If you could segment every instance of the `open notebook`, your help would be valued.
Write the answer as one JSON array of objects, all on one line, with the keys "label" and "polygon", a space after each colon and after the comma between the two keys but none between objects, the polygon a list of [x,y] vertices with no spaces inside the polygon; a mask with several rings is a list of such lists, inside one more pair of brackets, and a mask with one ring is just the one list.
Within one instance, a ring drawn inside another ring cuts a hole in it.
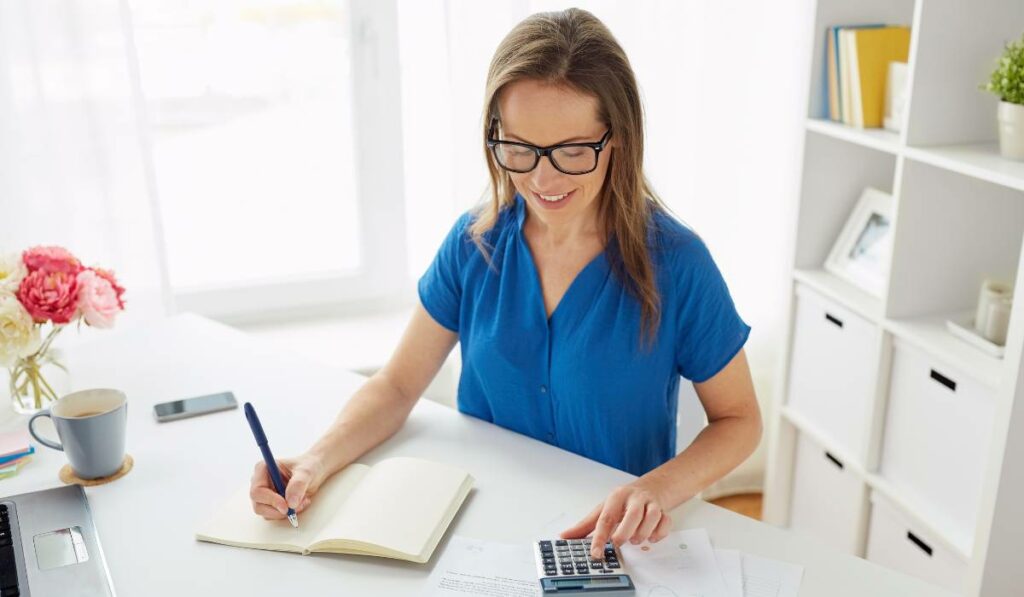
[{"label": "open notebook", "polygon": [[427,561],[470,490],[474,480],[466,471],[447,465],[414,458],[401,457],[383,460],[372,467],[353,463],[327,480],[314,497],[310,506],[299,515],[299,529],[292,528],[287,520],[268,521],[254,514],[251,508],[248,484],[235,493],[213,518],[202,526],[195,535],[198,540],[240,547],[301,553],[322,552],[381,556],[423,563]]}]

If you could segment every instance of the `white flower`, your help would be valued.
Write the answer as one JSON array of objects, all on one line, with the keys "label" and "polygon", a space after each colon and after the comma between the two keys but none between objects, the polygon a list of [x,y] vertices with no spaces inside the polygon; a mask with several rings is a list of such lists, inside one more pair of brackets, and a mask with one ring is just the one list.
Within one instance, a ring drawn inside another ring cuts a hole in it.
[{"label": "white flower", "polygon": [[7,254],[0,254],[0,293],[6,293],[15,294],[22,280],[28,274],[27,269],[20,253],[11,253]]},{"label": "white flower", "polygon": [[33,321],[29,314],[13,294],[5,292],[0,292],[0,366],[8,367],[12,366],[18,358],[28,356],[37,350],[41,343],[39,328]]}]

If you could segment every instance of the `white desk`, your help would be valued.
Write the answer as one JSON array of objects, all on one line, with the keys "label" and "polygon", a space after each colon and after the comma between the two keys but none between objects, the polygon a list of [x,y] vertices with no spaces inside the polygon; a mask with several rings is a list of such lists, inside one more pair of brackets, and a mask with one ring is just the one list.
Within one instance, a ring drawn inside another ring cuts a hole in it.
[{"label": "white desk", "polygon": [[[194,528],[238,486],[247,483],[259,453],[240,409],[171,423],[157,424],[150,413],[155,402],[232,389],[240,402],[252,401],[258,408],[276,456],[298,454],[328,426],[347,397],[363,381],[359,376],[292,357],[230,328],[190,315],[181,315],[143,330],[116,331],[71,353],[68,360],[73,388],[118,387],[129,395],[128,451],[135,459],[134,471],[112,484],[86,489],[116,589],[119,596],[204,595],[418,595],[447,540],[441,542],[430,563],[423,566],[378,558],[323,555],[303,556],[226,547],[194,541]],[[476,477],[475,487],[445,538],[454,533],[509,543],[528,543],[560,512],[581,517],[614,487],[632,480],[632,476],[422,399],[399,434],[362,460],[369,463],[391,455],[413,455],[463,466]],[[673,512],[676,528],[707,527],[715,547],[731,548],[805,565],[801,595],[838,597],[946,595],[936,588],[854,557],[840,555],[783,531],[694,499]],[[40,446],[33,461],[15,478],[0,481],[0,496],[60,485],[56,475],[64,455]]]}]

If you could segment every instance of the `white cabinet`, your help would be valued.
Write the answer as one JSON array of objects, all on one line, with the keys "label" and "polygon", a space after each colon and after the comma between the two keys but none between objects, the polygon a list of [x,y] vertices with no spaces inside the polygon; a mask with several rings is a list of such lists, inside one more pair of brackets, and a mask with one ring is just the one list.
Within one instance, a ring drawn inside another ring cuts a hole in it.
[{"label": "white cabinet", "polygon": [[901,495],[931,514],[937,524],[947,529],[953,540],[970,550],[994,427],[995,405],[993,391],[972,379],[966,372],[941,362],[898,338],[894,343],[888,402],[879,473]]},{"label": "white cabinet", "polygon": [[962,590],[967,564],[961,559],[947,550],[927,532],[915,526],[890,502],[877,493],[871,493],[871,514],[865,559],[921,578],[958,593]]},{"label": "white cabinet", "polygon": [[812,537],[843,552],[856,554],[859,550],[857,529],[849,523],[856,518],[866,491],[864,484],[839,458],[801,434],[798,440],[794,473],[793,495],[791,505],[790,527],[795,531]]},{"label": "white cabinet", "polygon": [[[871,560],[932,579],[971,597],[1018,597],[1024,593],[1024,310],[1024,163],[1000,157],[994,113],[998,98],[977,89],[996,65],[1008,41],[1019,39],[1024,28],[1024,0],[814,0],[811,58],[799,194],[796,202],[791,301],[768,438],[763,516],[765,521],[819,537],[844,551],[856,553],[857,538]],[[830,120],[826,60],[830,27],[870,23],[902,24],[911,28],[906,97],[900,131],[861,129]],[[868,292],[823,267],[836,239],[868,186],[892,195],[886,278],[881,293]],[[1003,358],[982,352],[949,331],[946,321],[974,312],[982,281],[990,277],[1012,283],[1015,298]],[[876,493],[896,507],[867,500],[866,492]],[[845,466],[829,469],[825,451]]]},{"label": "white cabinet", "polygon": [[878,328],[851,311],[799,284],[796,296],[796,310],[789,382],[788,406],[815,425],[820,433],[833,439],[845,455],[858,456],[861,452],[877,376]]}]

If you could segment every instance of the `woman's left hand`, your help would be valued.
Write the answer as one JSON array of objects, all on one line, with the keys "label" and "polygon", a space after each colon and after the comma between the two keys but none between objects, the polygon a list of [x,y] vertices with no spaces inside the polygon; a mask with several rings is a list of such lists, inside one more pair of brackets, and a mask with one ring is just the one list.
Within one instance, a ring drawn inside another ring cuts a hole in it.
[{"label": "woman's left hand", "polygon": [[616,488],[603,503],[599,505],[577,524],[561,533],[562,539],[582,538],[593,532],[591,554],[596,559],[604,558],[604,545],[610,539],[617,547],[628,541],[636,545],[646,540],[653,542],[661,541],[671,530],[672,522],[655,492],[643,485],[642,481]]}]

